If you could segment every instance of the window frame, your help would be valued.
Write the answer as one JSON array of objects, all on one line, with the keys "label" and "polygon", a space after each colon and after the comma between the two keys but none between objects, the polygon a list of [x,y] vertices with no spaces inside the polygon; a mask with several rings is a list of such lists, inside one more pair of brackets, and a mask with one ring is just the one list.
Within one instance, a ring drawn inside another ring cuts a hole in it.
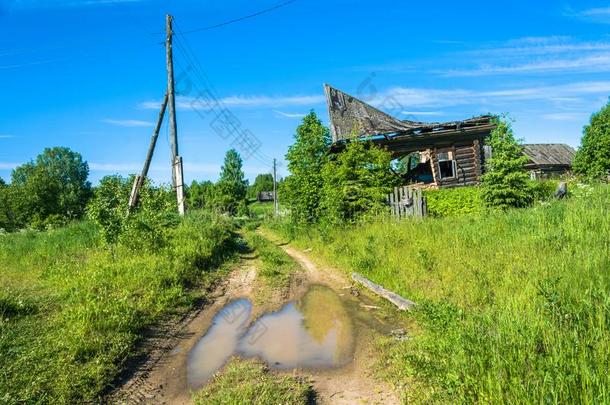
[{"label": "window frame", "polygon": [[[454,157],[454,154],[452,150],[443,151],[437,152],[437,163],[439,176],[439,180],[448,180],[457,179],[457,162]],[[440,166],[442,162],[451,162],[452,176],[443,176],[443,174]]]}]

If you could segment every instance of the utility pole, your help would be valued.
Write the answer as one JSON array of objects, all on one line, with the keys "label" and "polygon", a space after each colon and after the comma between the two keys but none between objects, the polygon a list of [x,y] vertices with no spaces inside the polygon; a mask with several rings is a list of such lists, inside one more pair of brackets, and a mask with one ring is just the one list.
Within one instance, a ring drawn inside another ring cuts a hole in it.
[{"label": "utility pole", "polygon": [[135,178],[129,201],[129,212],[135,207],[138,198],[139,192],[147,175],[156,145],[159,133],[168,102],[168,94],[166,93],[161,107],[157,123],[152,135],[144,166],[140,175]]},{"label": "utility pole", "polygon": [[173,185],[176,191],[178,210],[180,215],[184,215],[185,208],[184,203],[183,165],[178,149],[177,129],[175,103],[174,82],[172,43],[173,34],[172,23],[173,18],[169,13],[166,17],[166,28],[167,34],[166,45],[167,67],[167,85],[168,105],[170,140],[170,144],[172,160],[172,175]]},{"label": "utility pole", "polygon": [[278,216],[279,210],[278,198],[277,193],[277,187],[276,166],[276,160],[274,157],[273,162],[273,189],[274,209],[274,216]]}]

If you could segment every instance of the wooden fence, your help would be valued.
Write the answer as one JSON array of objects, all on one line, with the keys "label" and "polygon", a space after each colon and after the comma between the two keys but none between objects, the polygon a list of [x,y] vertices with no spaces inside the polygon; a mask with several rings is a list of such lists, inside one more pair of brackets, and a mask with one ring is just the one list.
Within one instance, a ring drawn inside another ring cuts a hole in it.
[{"label": "wooden fence", "polygon": [[427,204],[426,197],[422,196],[422,189],[413,189],[406,186],[396,187],[392,193],[388,195],[387,202],[390,207],[392,216],[397,219],[400,219],[413,216],[418,217],[423,217],[427,216]]}]

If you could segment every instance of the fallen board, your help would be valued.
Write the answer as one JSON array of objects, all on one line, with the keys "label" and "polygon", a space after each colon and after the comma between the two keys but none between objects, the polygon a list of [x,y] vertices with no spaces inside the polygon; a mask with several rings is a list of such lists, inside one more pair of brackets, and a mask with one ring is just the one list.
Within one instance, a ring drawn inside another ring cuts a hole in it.
[{"label": "fallen board", "polygon": [[409,310],[413,308],[416,304],[415,302],[411,301],[400,296],[374,283],[366,278],[362,276],[357,273],[352,273],[352,279],[366,287],[373,292],[389,301],[395,305],[401,310]]}]

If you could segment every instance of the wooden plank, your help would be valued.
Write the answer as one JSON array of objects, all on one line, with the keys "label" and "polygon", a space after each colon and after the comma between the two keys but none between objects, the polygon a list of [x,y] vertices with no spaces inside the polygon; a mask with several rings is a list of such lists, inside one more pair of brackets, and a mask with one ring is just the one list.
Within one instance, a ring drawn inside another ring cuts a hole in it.
[{"label": "wooden plank", "polygon": [[352,279],[357,282],[361,284],[377,295],[382,297],[390,302],[396,306],[401,310],[410,310],[417,304],[414,302],[404,298],[397,294],[386,289],[379,285],[374,283],[366,278],[357,273],[352,273]]}]

